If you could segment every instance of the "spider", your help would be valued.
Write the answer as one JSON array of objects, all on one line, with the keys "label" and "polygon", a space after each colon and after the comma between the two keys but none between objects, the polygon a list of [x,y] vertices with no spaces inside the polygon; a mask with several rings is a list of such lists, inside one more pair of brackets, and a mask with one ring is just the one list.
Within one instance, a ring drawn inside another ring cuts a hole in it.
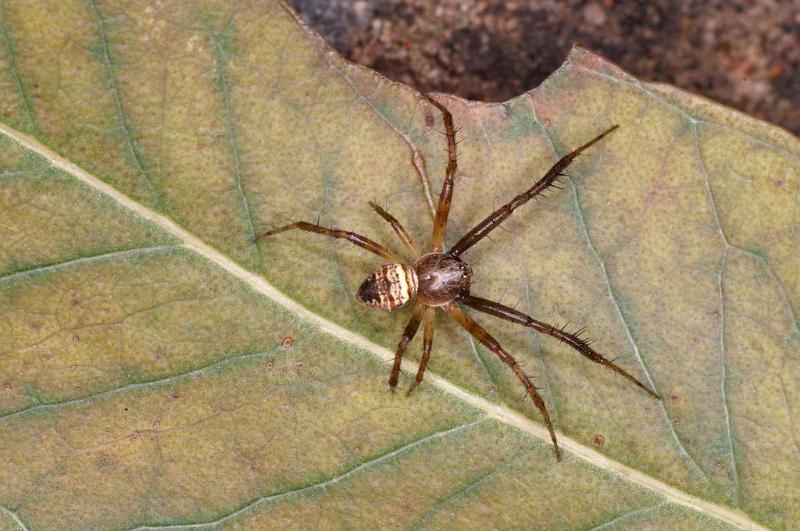
[{"label": "spider", "polygon": [[344,239],[388,261],[367,277],[357,291],[358,300],[372,307],[391,312],[413,303],[411,315],[397,347],[388,385],[393,392],[398,384],[402,357],[424,320],[423,353],[410,393],[422,380],[431,355],[435,308],[441,308],[483,345],[498,356],[515,374],[540,412],[550,435],[557,459],[561,460],[561,453],[547,408],[537,389],[514,358],[480,325],[462,310],[461,304],[499,318],[531,328],[565,343],[590,360],[608,368],[632,382],[657,400],[661,398],[629,373],[590,347],[589,342],[580,337],[581,332],[574,334],[536,319],[505,305],[470,294],[472,269],[460,256],[494,230],[519,207],[550,188],[557,188],[558,179],[577,156],[619,127],[614,125],[560,159],[532,186],[493,212],[469,231],[446,252],[443,247],[457,168],[456,133],[451,112],[443,105],[425,93],[425,98],[442,113],[447,141],[448,159],[446,172],[433,224],[431,251],[421,254],[409,234],[396,218],[374,202],[369,203],[370,207],[389,223],[415,261],[408,263],[386,247],[363,236],[349,231],[324,227],[316,223],[299,221],[267,231],[257,236],[254,241],[293,229]]}]

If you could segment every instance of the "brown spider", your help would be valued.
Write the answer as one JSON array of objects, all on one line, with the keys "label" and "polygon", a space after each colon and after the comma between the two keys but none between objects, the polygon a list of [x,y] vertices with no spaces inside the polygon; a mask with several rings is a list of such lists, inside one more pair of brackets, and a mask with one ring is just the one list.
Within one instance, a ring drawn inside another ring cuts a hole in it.
[{"label": "brown spider", "polygon": [[410,266],[387,248],[359,234],[300,221],[276,228],[258,235],[255,240],[292,229],[299,229],[346,240],[392,262],[381,266],[362,283],[357,294],[359,301],[376,308],[393,311],[415,301],[411,316],[397,348],[389,381],[390,390],[394,390],[398,383],[402,357],[424,318],[423,353],[416,376],[409,393],[422,381],[430,356],[432,346],[434,309],[439,307],[449,314],[476,339],[508,365],[523,385],[543,417],[559,460],[561,455],[547,408],[536,388],[513,357],[488,333],[461,309],[459,303],[502,319],[529,327],[562,341],[590,360],[605,366],[626,378],[657,399],[658,395],[612,361],[594,350],[580,336],[537,320],[512,308],[470,294],[472,268],[459,257],[508,218],[514,210],[554,185],[563,172],[578,155],[616,129],[616,124],[557,161],[545,175],[530,188],[496,210],[463,236],[452,248],[443,253],[443,244],[452,197],[457,163],[455,131],[451,113],[440,103],[425,94],[426,99],[442,112],[448,147],[448,163],[433,227],[431,252],[420,254],[408,233],[395,217],[373,202],[368,204],[389,223],[415,260]]}]

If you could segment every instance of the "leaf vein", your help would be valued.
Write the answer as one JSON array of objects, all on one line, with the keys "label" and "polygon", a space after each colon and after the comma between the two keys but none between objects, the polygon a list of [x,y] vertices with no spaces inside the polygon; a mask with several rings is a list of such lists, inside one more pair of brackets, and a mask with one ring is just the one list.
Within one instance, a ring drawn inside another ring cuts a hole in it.
[{"label": "leaf vein", "polygon": [[468,340],[478,365],[484,373],[491,387],[492,392],[496,397],[499,393],[494,373],[490,370],[476,345],[472,336],[467,333],[467,340]]},{"label": "leaf vein", "polygon": [[133,140],[133,133],[124,109],[114,70],[110,47],[106,31],[104,19],[95,0],[87,0],[97,22],[97,35],[100,46],[101,57],[109,90],[111,94],[116,116],[122,131],[125,148],[135,168],[140,180],[152,195],[155,202],[159,207],[164,208],[163,199],[144,166],[142,155]]},{"label": "leaf vein", "polygon": [[727,386],[728,385],[725,334],[726,328],[725,315],[726,309],[724,293],[724,275],[727,264],[729,253],[731,247],[720,220],[713,191],[711,187],[707,169],[700,147],[696,121],[691,121],[693,138],[696,154],[702,173],[704,190],[711,208],[712,216],[717,226],[720,239],[724,246],[724,251],[720,261],[718,270],[716,274],[717,278],[720,322],[720,335],[719,342],[721,375],[720,382],[720,389],[724,413],[725,432],[729,449],[729,462],[728,466],[732,474],[733,482],[733,505],[738,506],[740,499],[739,475],[732,433],[733,432]]},{"label": "leaf vein", "polygon": [[[551,381],[550,371],[547,365],[543,346],[540,335],[531,328],[526,328],[526,332],[535,348],[537,358],[541,367],[543,383],[545,391],[551,402],[550,407],[553,424],[559,426],[559,407],[558,399]],[[531,297],[529,284],[527,274],[524,279],[526,304],[528,313],[532,314],[534,306]]]},{"label": "leaf vein", "polygon": [[[105,397],[120,394],[137,389],[160,386],[181,381],[219,367],[223,367],[249,359],[264,358],[275,356],[285,349],[279,346],[272,349],[218,359],[201,367],[162,378],[131,383],[118,387],[78,398],[55,402],[44,402],[15,411],[0,415],[0,422],[8,420],[41,410],[51,410],[72,405],[87,403]],[[302,344],[303,340],[295,340],[294,346]]]},{"label": "leaf vein", "polygon": [[784,148],[753,134],[750,134],[734,128],[729,125],[716,122],[706,119],[700,118],[689,113],[680,107],[658,94],[649,89],[644,83],[627,81],[610,75],[588,69],[588,68],[571,63],[566,63],[562,68],[572,68],[591,76],[601,78],[616,84],[625,85],[640,91],[643,94],[657,103],[672,110],[683,117],[688,121],[694,122],[729,130],[738,136],[742,137],[765,146],[774,151],[782,154],[800,163],[800,154],[793,153]]},{"label": "leaf vein", "polygon": [[[223,32],[214,32],[209,28],[207,32],[213,54],[214,66],[214,73],[222,100],[222,108],[225,118],[225,123],[228,140],[228,145],[234,165],[234,173],[237,195],[245,216],[247,241],[252,241],[256,235],[251,209],[244,188],[243,179],[242,160],[238,145],[237,134],[233,114],[230,90],[229,75],[227,69],[225,43],[226,37]],[[261,253],[259,247],[255,246],[260,258]]]},{"label": "leaf vein", "polygon": [[[430,180],[425,169],[424,160],[416,146],[408,134],[402,131],[383,114],[380,111],[371,100],[366,97],[356,86],[352,79],[348,76],[330,60],[326,50],[319,50],[319,54],[332,70],[344,80],[351,88],[354,94],[370,108],[376,115],[382,119],[387,126],[403,140],[411,152],[411,157],[413,165],[421,181],[431,217],[435,215],[436,208],[431,190]],[[320,46],[327,46],[327,44],[316,43]]]},{"label": "leaf vein", "polygon": [[161,245],[157,246],[135,248],[113,251],[101,254],[77,258],[60,262],[42,265],[18,271],[15,271],[4,275],[0,275],[0,283],[9,281],[18,277],[34,275],[51,272],[55,270],[76,266],[80,266],[122,257],[155,254],[163,251],[180,249],[183,245]]},{"label": "leaf vein", "polygon": [[487,416],[482,416],[474,421],[430,434],[415,440],[402,446],[351,468],[333,477],[309,485],[259,497],[244,504],[230,513],[212,521],[187,524],[143,526],[133,528],[129,531],[138,531],[156,529],[196,529],[216,526],[224,522],[232,520],[259,505],[270,502],[310,492],[326,489],[357,474],[361,471],[377,466],[415,448],[425,444],[474,427],[486,420]]},{"label": "leaf vein", "polygon": [[626,512],[602,524],[591,528],[589,531],[598,531],[609,527],[615,524],[620,523],[628,519],[634,518],[649,513],[654,512],[666,504],[665,500],[655,505]]},{"label": "leaf vein", "polygon": [[2,506],[0,506],[0,511],[2,511],[9,515],[12,519],[22,530],[27,531],[29,529],[21,519],[17,513]]},{"label": "leaf vein", "polygon": [[445,506],[477,488],[483,483],[489,480],[505,469],[509,468],[524,458],[529,456],[531,452],[526,452],[522,454],[517,454],[493,467],[488,471],[479,474],[471,478],[465,483],[452,490],[443,497],[439,498],[417,521],[408,526],[411,529],[425,529],[430,527],[430,523],[434,518]]},{"label": "leaf vein", "polygon": [[33,133],[39,133],[32,102],[26,86],[22,81],[19,71],[16,64],[16,48],[15,43],[10,34],[7,9],[5,1],[0,4],[0,37],[6,50],[8,71],[22,104],[22,108],[24,113],[28,129]]},{"label": "leaf vein", "polygon": [[[620,320],[629,343],[650,387],[658,394],[658,389],[642,356],[637,341],[633,336],[630,324],[625,314],[622,310],[616,292],[611,283],[611,279],[605,261],[594,245],[584,214],[584,210],[581,204],[577,185],[572,177],[564,177],[565,181],[569,183],[572,193],[572,198],[576,214],[576,222],[585,240],[590,253],[598,264],[603,277],[608,294],[615,312]],[[660,399],[657,406],[680,453],[689,464],[691,469],[705,481],[710,483],[711,481],[687,450],[680,439],[662,401]],[[534,121],[538,124],[546,138],[549,146],[556,158],[560,156],[549,133],[543,124],[538,119],[532,99],[528,98]]]}]

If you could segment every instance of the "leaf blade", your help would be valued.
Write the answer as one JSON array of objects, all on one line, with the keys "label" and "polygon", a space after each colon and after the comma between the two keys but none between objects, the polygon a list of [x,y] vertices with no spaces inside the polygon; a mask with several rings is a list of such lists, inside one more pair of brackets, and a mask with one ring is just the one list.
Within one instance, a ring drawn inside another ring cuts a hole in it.
[{"label": "leaf blade", "polygon": [[[239,4],[230,9],[174,7],[170,13],[95,4],[62,6],[61,27],[54,29],[38,4],[25,4],[3,15],[14,44],[15,91],[2,92],[25,112],[10,119],[67,157],[5,125],[2,132],[166,232],[164,243],[180,241],[185,250],[288,310],[289,314],[385,360],[400,322],[355,306],[351,290],[371,264],[354,250],[293,236],[257,250],[248,244],[246,217],[256,226],[319,213],[351,229],[373,226],[365,200],[391,200],[392,208],[417,236],[429,233],[431,196],[442,181],[443,141],[434,131],[439,119],[409,91],[334,57],[276,4]],[[597,160],[578,163],[571,189],[520,214],[518,229],[484,244],[472,256],[489,275],[480,289],[497,296],[504,288],[523,292],[531,313],[590,324],[610,353],[634,352],[639,370],[645,362],[656,383],[670,382],[670,349],[650,312],[655,285],[637,292],[628,280],[643,279],[617,250],[631,225],[613,210],[635,212],[650,191],[624,171],[614,178],[614,163],[636,160],[628,146],[657,146],[660,136],[679,147],[666,175],[698,175],[699,166],[688,166],[700,150],[708,164],[704,197],[717,193],[722,199],[717,227],[732,222],[747,204],[735,189],[725,188],[731,168],[723,152],[734,140],[712,135],[715,125],[681,131],[681,123],[703,111],[744,130],[749,124],[677,95],[668,114],[651,107],[654,91],[580,50],[535,95],[492,106],[447,99],[466,135],[453,215],[453,237],[554,159],[553,148],[567,150],[603,119],[625,119],[630,131],[638,123],[674,123],[640,139],[635,130],[595,151]],[[599,469],[634,477],[632,503],[601,514],[575,507],[586,526],[649,511],[664,522],[681,522],[675,503],[739,526],[755,525],[725,504],[739,504],[758,520],[775,526],[791,518],[786,505],[768,505],[758,494],[775,487],[769,468],[791,461],[791,446],[773,463],[763,461],[768,446],[748,446],[753,434],[737,411],[754,393],[729,377],[727,386],[705,387],[689,377],[677,400],[656,411],[633,391],[567,351],[495,322],[492,329],[528,365],[541,367],[566,446]],[[730,341],[728,363],[713,355],[702,357],[703,371],[739,373],[754,359],[740,346],[759,339],[763,350],[790,364],[798,321],[792,314],[797,271],[791,260],[794,198],[776,195],[782,208],[742,211],[758,221],[779,217],[753,232],[730,232],[749,241],[766,240],[777,255],[730,241],[731,261],[695,256],[701,265],[722,263],[728,275],[713,275],[689,302],[702,307],[704,293],[730,293],[735,307],[762,311],[752,316],[726,313],[731,328],[746,333],[697,334],[709,345]],[[508,407],[532,411],[516,394],[516,382],[480,350],[471,351],[467,338],[446,325],[438,331],[430,381],[484,413],[536,435],[542,428]],[[250,497],[241,493],[190,508],[142,498],[137,503],[104,506],[121,524],[216,521]],[[771,440],[791,435],[791,416],[796,396],[789,380],[777,394],[766,379],[755,388],[789,416],[770,428]],[[424,512],[412,514],[397,505],[381,505],[403,525],[415,521],[431,523],[458,495],[443,493],[423,502]],[[5,492],[1,500],[13,513],[42,523],[55,516],[58,503],[19,506],[19,496]],[[718,472],[716,456],[731,456],[731,447],[742,447],[729,469],[757,480],[758,487],[735,494],[731,480]],[[70,48],[61,91],[54,91],[53,69],[32,67],[63,45],[63,34]],[[791,141],[764,150],[768,168],[792,175]],[[756,326],[776,300],[783,306],[782,316],[768,334]],[[120,243],[107,239],[72,256],[113,253]],[[464,409],[448,409],[447,395],[437,395],[435,410],[452,419],[464,418]],[[717,418],[725,392],[733,404],[728,434]],[[480,466],[473,476],[449,479],[468,490],[474,483],[485,496]],[[602,451],[628,464],[615,463],[587,446],[599,432],[609,443]],[[139,186],[143,172],[167,197],[155,200]],[[62,243],[47,243],[65,261],[70,232],[55,232]],[[696,224],[714,217],[708,204],[688,210]],[[740,286],[760,286],[768,296],[754,305]],[[45,247],[24,262],[32,267],[47,267]],[[137,478],[156,477],[143,458],[136,462]],[[609,208],[603,183],[622,187]],[[692,473],[675,441],[689,453],[702,474]],[[20,87],[41,88],[25,107]],[[178,372],[202,370],[193,354]],[[525,268],[504,248],[523,249]],[[661,508],[643,488],[673,502]],[[591,79],[591,75],[627,89],[614,91]],[[797,181],[785,178],[782,188],[796,194]],[[87,462],[66,476],[74,480],[90,467]],[[8,420],[30,419],[42,412],[35,409]],[[278,186],[289,177],[298,178],[293,189]],[[481,455],[492,447],[484,442],[472,448]],[[379,398],[371,397],[370,408],[386,407]],[[522,508],[532,501],[521,493],[516,498]],[[66,395],[70,387],[43,386]],[[305,513],[283,508],[288,519]],[[767,336],[783,337],[783,344],[762,340]],[[781,485],[783,495],[791,498],[791,485]],[[628,255],[645,258],[644,246]],[[30,130],[25,111],[40,129]],[[302,123],[287,136],[286,124]],[[265,323],[284,322],[272,313]],[[374,227],[388,241],[389,229]],[[603,92],[619,104],[604,104]],[[758,407],[743,416],[764,415]],[[554,509],[549,522],[562,522]],[[769,227],[782,229],[770,240]],[[419,402],[402,405],[418,412]],[[142,242],[122,242],[135,250]],[[645,270],[659,266],[652,257]],[[485,466],[502,467],[503,459]]]}]

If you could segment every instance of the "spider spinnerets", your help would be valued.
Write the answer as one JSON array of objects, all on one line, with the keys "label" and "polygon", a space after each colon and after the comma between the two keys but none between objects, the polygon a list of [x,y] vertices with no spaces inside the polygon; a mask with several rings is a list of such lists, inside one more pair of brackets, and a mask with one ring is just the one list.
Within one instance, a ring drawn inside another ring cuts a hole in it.
[{"label": "spider spinnerets", "polygon": [[460,256],[500,225],[517,208],[555,185],[565,170],[579,154],[615,130],[618,126],[613,126],[557,161],[544,176],[527,189],[493,212],[469,231],[447,251],[442,251],[452,197],[457,163],[455,130],[451,113],[439,102],[425,94],[426,100],[440,111],[443,117],[448,147],[448,164],[433,224],[431,250],[423,255],[418,251],[411,237],[398,220],[374,202],[368,204],[389,223],[414,260],[410,265],[389,249],[361,235],[346,230],[327,228],[302,220],[264,232],[256,237],[255,241],[293,228],[346,240],[389,261],[367,277],[358,289],[357,298],[363,303],[382,310],[393,311],[412,304],[412,314],[398,345],[388,384],[393,391],[397,387],[403,354],[424,320],[423,353],[414,383],[409,390],[409,395],[422,380],[430,357],[433,337],[433,321],[436,308],[441,308],[470,333],[475,339],[497,355],[515,374],[540,412],[550,435],[557,458],[561,456],[557,440],[547,408],[536,388],[513,357],[484,329],[461,309],[462,304],[490,315],[534,329],[566,344],[591,361],[603,365],[629,380],[655,398],[660,399],[657,394],[615,363],[593,349],[580,336],[535,319],[508,306],[470,294],[472,269]]}]

